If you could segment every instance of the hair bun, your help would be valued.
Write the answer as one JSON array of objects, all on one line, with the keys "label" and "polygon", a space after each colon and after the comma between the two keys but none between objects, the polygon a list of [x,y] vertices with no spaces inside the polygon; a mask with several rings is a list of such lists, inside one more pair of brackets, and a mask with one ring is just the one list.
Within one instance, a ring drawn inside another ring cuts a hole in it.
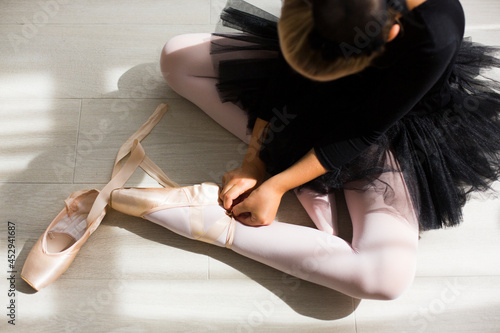
[{"label": "hair bun", "polygon": [[369,56],[375,52],[381,50],[385,43],[384,29],[389,19],[388,8],[402,12],[406,11],[406,4],[404,0],[380,0],[379,4],[374,7],[373,4],[374,0],[317,0],[310,3],[312,8],[314,25],[309,37],[309,41],[312,48],[321,51],[325,60],[333,60],[340,56],[344,56],[347,59],[358,56],[365,55]]}]

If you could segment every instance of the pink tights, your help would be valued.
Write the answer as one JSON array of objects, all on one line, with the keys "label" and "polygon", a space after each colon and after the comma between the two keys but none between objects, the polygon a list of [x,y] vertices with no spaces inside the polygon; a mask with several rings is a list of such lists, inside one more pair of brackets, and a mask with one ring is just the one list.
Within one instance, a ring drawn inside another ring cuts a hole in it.
[{"label": "pink tights", "polygon": [[[294,225],[276,221],[269,226],[256,228],[237,223],[232,248],[235,252],[305,280],[331,288],[356,298],[379,299],[395,299],[411,284],[415,273],[418,236],[418,222],[402,174],[395,172],[381,174],[381,180],[390,185],[395,194],[389,200],[383,198],[385,186],[373,186],[363,191],[345,190],[345,196],[353,228],[352,242],[347,242],[337,236],[337,216],[334,195],[322,195],[306,190],[296,194],[318,229]],[[247,118],[245,112],[232,103],[221,103],[215,86],[216,80],[210,54],[211,34],[191,34],[174,37],[166,44],[161,57],[162,72],[167,82],[175,91],[195,104],[222,126],[248,144],[249,136],[246,127]],[[214,212],[214,217],[204,216],[205,223],[215,220],[220,212]],[[367,188],[366,183],[350,184],[349,188]],[[399,167],[391,153],[388,157],[394,167]],[[237,57],[256,56],[242,53]]]}]

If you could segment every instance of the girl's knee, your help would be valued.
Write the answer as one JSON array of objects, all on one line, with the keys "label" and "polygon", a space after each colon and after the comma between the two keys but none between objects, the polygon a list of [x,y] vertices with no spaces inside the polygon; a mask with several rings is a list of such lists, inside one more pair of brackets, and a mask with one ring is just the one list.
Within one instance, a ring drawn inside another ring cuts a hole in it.
[{"label": "girl's knee", "polygon": [[413,274],[411,277],[407,278],[403,281],[399,280],[399,281],[394,282],[389,278],[386,282],[381,284],[375,294],[377,299],[382,300],[393,300],[397,299],[403,295],[406,290],[408,290],[412,283],[414,278]]},{"label": "girl's knee", "polygon": [[214,74],[209,71],[213,70],[210,55],[210,46],[211,34],[186,34],[173,37],[167,42],[163,48],[161,53],[160,64],[162,75],[171,87],[176,86],[177,81],[181,81],[188,76],[209,76]]},{"label": "girl's knee", "polygon": [[184,63],[190,59],[184,50],[189,42],[189,35],[179,35],[170,39],[165,45],[162,50],[160,60],[160,65],[162,74],[165,79],[169,83],[169,77],[178,74],[187,65]]},{"label": "girl's knee", "polygon": [[388,258],[384,258],[378,262],[375,262],[365,275],[362,288],[367,298],[382,300],[394,300],[398,298],[410,287],[414,280],[416,269],[416,259],[406,258],[403,260],[400,258],[389,256]]},{"label": "girl's knee", "polygon": [[177,67],[175,63],[178,61],[174,53],[179,48],[175,49],[177,44],[176,39],[180,36],[178,36],[169,40],[165,45],[162,50],[160,60],[160,66],[162,74],[166,81],[168,82],[168,77],[175,69]]}]

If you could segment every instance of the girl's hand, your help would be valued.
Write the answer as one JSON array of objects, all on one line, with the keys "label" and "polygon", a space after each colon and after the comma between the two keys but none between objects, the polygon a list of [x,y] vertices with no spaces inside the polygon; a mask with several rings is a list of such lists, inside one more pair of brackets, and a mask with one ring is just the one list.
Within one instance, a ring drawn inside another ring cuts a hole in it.
[{"label": "girl's hand", "polygon": [[256,188],[263,182],[265,175],[265,169],[261,166],[257,164],[243,164],[241,167],[228,172],[223,176],[222,183],[222,190],[220,194],[220,199],[222,202],[224,208],[229,211],[237,204],[242,201]]},{"label": "girl's hand", "polygon": [[226,210],[231,211],[234,206],[245,199],[249,194],[263,182],[266,172],[266,166],[259,157],[259,153],[261,148],[261,139],[268,123],[261,119],[257,118],[253,130],[249,145],[241,167],[226,173],[223,177],[222,182],[222,190],[219,196],[223,206]]},{"label": "girl's hand", "polygon": [[259,226],[270,225],[275,219],[284,192],[280,189],[269,182],[264,182],[263,184],[250,193],[245,200],[235,205],[232,211],[236,219],[241,223],[252,226]]},{"label": "girl's hand", "polygon": [[289,168],[282,172],[270,178],[252,192],[249,195],[244,201],[235,205],[232,211],[237,220],[245,224],[254,226],[267,225],[272,223],[277,213],[281,199],[285,192],[316,178],[328,172],[322,165],[318,159],[314,150],[312,148],[305,156]]}]

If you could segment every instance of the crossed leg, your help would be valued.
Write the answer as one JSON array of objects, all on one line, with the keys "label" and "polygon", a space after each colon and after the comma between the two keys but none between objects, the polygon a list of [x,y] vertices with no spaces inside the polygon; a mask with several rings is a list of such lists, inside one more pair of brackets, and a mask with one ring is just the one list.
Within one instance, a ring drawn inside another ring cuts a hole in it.
[{"label": "crossed leg", "polygon": [[237,224],[232,249],[238,253],[295,276],[339,291],[357,298],[378,299],[395,299],[412,283],[415,272],[418,240],[418,222],[402,174],[397,172],[382,174],[383,181],[391,187],[395,194],[389,201],[385,198],[383,188],[369,188],[362,191],[345,190],[346,200],[353,226],[353,238],[351,244],[334,235],[314,229],[278,222],[267,227],[255,228]]},{"label": "crossed leg", "polygon": [[182,96],[189,100],[200,108],[219,124],[246,143],[249,143],[250,135],[247,130],[247,117],[246,113],[233,103],[222,103],[216,88],[216,73],[210,56],[211,34],[205,33],[198,34],[189,34],[177,36],[168,41],[162,51],[160,63],[162,73],[169,86]]}]

